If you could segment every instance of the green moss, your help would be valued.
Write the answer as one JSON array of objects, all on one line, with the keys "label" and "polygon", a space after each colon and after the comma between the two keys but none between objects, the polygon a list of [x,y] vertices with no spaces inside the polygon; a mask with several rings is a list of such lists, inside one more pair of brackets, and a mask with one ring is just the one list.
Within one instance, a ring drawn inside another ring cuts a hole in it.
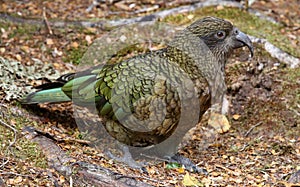
[{"label": "green moss", "polygon": [[300,68],[296,68],[294,69],[290,68],[283,71],[282,74],[285,74],[282,76],[283,82],[283,93],[282,95],[286,98],[288,98],[288,105],[290,106],[290,110],[294,111],[298,111],[300,104],[300,85],[299,81],[300,73]]},{"label": "green moss", "polygon": [[261,38],[266,38],[270,42],[277,46],[283,50],[295,56],[300,57],[300,51],[291,46],[288,38],[281,33],[281,30],[284,28],[283,25],[273,23],[266,20],[260,18],[247,12],[237,8],[228,8],[218,9],[215,7],[209,7],[205,8],[199,9],[189,14],[194,14],[193,19],[188,19],[187,14],[176,15],[172,15],[167,17],[163,20],[170,23],[180,24],[185,23],[183,24],[188,24],[196,20],[205,16],[214,16],[222,18],[229,20],[235,24],[239,29],[249,34]]},{"label": "green moss", "polygon": [[87,47],[84,45],[82,46],[80,46],[76,48],[75,47],[71,47],[67,52],[67,54],[65,58],[63,58],[64,63],[65,62],[69,62],[68,63],[70,62],[77,65],[80,63],[81,59],[85,52]]},{"label": "green moss", "polygon": [[16,143],[16,149],[13,150],[16,158],[18,158],[29,163],[32,163],[34,167],[46,168],[47,166],[47,161],[39,148],[36,143],[33,143],[24,138],[20,138]]},{"label": "green moss", "polygon": [[[15,162],[22,164],[24,161],[31,164],[31,165],[36,167],[47,168],[47,161],[43,154],[37,145],[29,140],[25,137],[21,135],[22,128],[26,126],[35,126],[36,123],[31,122],[23,117],[18,116],[14,115],[9,111],[0,107],[1,114],[5,114],[5,118],[2,119],[5,123],[11,126],[17,130],[17,138],[18,139],[14,140],[14,132],[7,127],[0,125],[0,147],[1,153],[6,157],[13,157]],[[15,141],[13,145],[8,150],[8,146],[14,141]]]},{"label": "green moss", "polygon": [[188,14],[184,13],[185,14],[180,14],[172,16],[167,16],[166,19],[165,17],[163,21],[166,22],[178,25],[188,24],[192,22],[191,19],[188,19]]},{"label": "green moss", "polygon": [[[297,83],[299,84],[300,68],[288,68],[290,69],[286,69],[286,76],[285,76],[287,81],[289,81],[291,83]],[[300,89],[299,86],[298,89]],[[299,91],[298,93],[300,93]]]},{"label": "green moss", "polygon": [[19,25],[15,25],[15,29],[10,33],[8,37],[10,38],[19,37],[25,37],[22,39],[31,39],[35,32],[37,32],[39,29],[39,27],[33,25],[25,24],[21,24]]}]

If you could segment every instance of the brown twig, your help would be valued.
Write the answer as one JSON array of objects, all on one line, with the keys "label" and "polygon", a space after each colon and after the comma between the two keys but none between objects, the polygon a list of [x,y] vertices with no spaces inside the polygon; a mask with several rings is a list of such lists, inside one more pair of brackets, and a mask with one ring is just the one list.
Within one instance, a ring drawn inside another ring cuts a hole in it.
[{"label": "brown twig", "polygon": [[64,142],[65,143],[70,143],[75,142],[80,144],[87,145],[88,145],[92,143],[88,140],[84,140],[72,138],[69,137],[65,138],[60,138],[56,137],[53,135],[43,131],[35,129],[35,132],[40,135],[44,136],[50,139],[60,143]]},{"label": "brown twig", "polygon": [[46,26],[49,34],[52,35],[53,33],[53,32],[48,21],[46,14],[46,9],[47,8],[43,7],[43,19]]},{"label": "brown twig", "polygon": [[258,122],[258,123],[250,128],[244,135],[246,138],[253,130],[253,129],[261,125],[262,123],[263,122]]}]

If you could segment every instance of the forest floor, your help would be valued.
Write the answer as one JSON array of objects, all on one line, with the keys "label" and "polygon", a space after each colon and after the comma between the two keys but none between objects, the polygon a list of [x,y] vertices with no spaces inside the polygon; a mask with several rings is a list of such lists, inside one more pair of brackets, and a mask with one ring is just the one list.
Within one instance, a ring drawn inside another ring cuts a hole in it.
[{"label": "forest floor", "polygon": [[[13,62],[17,61],[22,63],[17,65],[1,65],[0,79],[5,83],[0,85],[0,186],[70,186],[72,176],[75,172],[70,176],[51,168],[44,154],[37,144],[31,142],[22,132],[23,128],[30,126],[52,137],[63,151],[77,162],[83,161],[99,165],[126,176],[135,176],[135,179],[156,186],[300,186],[300,153],[300,67],[292,68],[272,57],[259,44],[255,44],[255,55],[251,60],[247,58],[248,51],[240,49],[230,59],[226,69],[228,93],[231,102],[229,116],[231,127],[228,132],[221,134],[212,131],[204,119],[190,134],[190,139],[183,144],[179,152],[194,161],[199,167],[207,168],[208,175],[189,172],[183,168],[162,163],[147,166],[148,175],[107,158],[102,150],[91,146],[84,139],[84,133],[80,131],[73,117],[73,108],[71,104],[44,104],[37,106],[21,106],[17,100],[34,86],[41,84],[43,75],[49,75],[51,80],[66,72],[74,72],[81,64],[82,57],[95,40],[110,32],[112,28],[94,28],[77,26],[55,27],[37,24],[26,24],[14,21],[4,21],[3,12],[17,18],[36,20],[58,21],[62,20],[71,22],[81,20],[97,21],[142,16],[159,11],[189,4],[196,1],[153,0],[137,1],[133,0],[107,1],[90,8],[92,0],[76,0],[72,1],[48,0],[22,1],[2,0],[0,7],[1,16],[0,23],[0,56]],[[276,46],[295,57],[300,58],[300,0],[282,1],[255,1],[251,8],[273,19],[278,23],[272,23],[257,17],[244,10],[219,6],[202,8],[194,11],[171,15],[157,21],[175,25],[181,28],[204,16],[217,16],[229,20],[244,32],[260,38],[265,38]],[[122,51],[122,59],[127,53],[134,54],[149,50],[147,44]],[[21,74],[22,68],[36,65],[38,59],[41,64],[29,73]],[[13,84],[16,91],[25,84],[26,88],[17,93],[5,90]],[[4,69],[11,74],[1,73]]]}]

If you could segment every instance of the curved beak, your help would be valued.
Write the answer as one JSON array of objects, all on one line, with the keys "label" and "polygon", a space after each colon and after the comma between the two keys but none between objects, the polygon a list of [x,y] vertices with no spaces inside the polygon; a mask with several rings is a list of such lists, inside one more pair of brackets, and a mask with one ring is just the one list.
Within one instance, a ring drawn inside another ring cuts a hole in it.
[{"label": "curved beak", "polygon": [[234,43],[234,48],[239,48],[245,46],[247,46],[250,52],[251,57],[253,57],[254,53],[254,49],[252,43],[250,39],[246,34],[242,32],[237,29],[236,28],[235,33],[236,33],[235,38],[236,39]]}]

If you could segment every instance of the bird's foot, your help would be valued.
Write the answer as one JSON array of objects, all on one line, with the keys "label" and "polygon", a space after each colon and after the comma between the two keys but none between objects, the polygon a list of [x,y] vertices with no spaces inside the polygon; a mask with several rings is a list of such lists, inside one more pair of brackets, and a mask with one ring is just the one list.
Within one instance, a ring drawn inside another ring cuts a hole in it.
[{"label": "bird's foot", "polygon": [[147,174],[148,173],[146,168],[145,167],[145,163],[140,163],[135,160],[134,159],[132,156],[128,147],[124,145],[121,145],[119,146],[122,152],[123,152],[123,156],[119,156],[121,157],[115,155],[110,151],[106,151],[107,156],[112,159],[118,162],[124,163],[125,164],[134,169],[140,169],[142,172]]},{"label": "bird's foot", "polygon": [[175,153],[175,155],[171,157],[167,157],[168,162],[173,163],[174,163],[174,162],[179,164],[183,166],[189,171],[197,173],[202,173],[206,175],[208,174],[207,170],[205,168],[201,168],[194,164],[190,159],[183,156],[177,153],[176,155]]},{"label": "bird's foot", "polygon": [[227,132],[230,128],[231,126],[227,118],[224,114],[217,113],[215,112],[211,112],[210,116],[208,120],[208,125],[212,126],[217,132],[221,134]]}]

